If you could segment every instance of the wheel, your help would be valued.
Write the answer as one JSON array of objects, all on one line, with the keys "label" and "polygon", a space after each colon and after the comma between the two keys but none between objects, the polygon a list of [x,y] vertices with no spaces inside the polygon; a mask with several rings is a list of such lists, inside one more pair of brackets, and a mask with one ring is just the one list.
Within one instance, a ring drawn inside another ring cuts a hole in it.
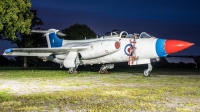
[{"label": "wheel", "polygon": [[73,74],[75,70],[74,68],[69,68],[68,72],[69,74]]},{"label": "wheel", "polygon": [[108,73],[107,69],[102,70],[104,69],[100,69],[99,73],[104,74],[108,74]]},{"label": "wheel", "polygon": [[73,71],[71,70],[68,71],[69,74],[73,74]]},{"label": "wheel", "polygon": [[150,77],[150,73],[152,72],[147,69],[145,69],[143,73],[144,76],[146,77]]},{"label": "wheel", "polygon": [[100,69],[99,73],[104,74],[105,70]]}]

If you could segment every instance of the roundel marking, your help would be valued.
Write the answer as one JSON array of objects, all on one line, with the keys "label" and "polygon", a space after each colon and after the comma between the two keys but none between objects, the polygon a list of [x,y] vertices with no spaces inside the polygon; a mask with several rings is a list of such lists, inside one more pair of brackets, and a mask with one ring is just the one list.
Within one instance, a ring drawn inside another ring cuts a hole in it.
[{"label": "roundel marking", "polygon": [[124,53],[128,56],[129,56],[130,48],[130,44],[127,44],[124,48]]},{"label": "roundel marking", "polygon": [[120,48],[120,44],[117,40],[115,43],[115,48],[118,49]]}]

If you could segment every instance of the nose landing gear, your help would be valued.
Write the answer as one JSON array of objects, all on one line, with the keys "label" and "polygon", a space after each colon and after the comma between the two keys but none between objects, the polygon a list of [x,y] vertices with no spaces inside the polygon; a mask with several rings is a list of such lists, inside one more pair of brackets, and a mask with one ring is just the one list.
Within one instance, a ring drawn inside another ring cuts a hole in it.
[{"label": "nose landing gear", "polygon": [[152,66],[150,62],[148,65],[148,69],[145,69],[143,73],[144,76],[146,77],[150,77],[150,73],[151,73],[153,67]]}]

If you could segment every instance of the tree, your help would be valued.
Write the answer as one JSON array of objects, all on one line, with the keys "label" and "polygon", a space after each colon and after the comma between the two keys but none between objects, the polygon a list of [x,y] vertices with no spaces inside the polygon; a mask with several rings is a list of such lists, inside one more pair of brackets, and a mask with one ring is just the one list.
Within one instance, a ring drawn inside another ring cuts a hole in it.
[{"label": "tree", "polygon": [[71,27],[66,28],[63,30],[61,31],[67,35],[64,37],[63,38],[71,40],[74,40],[85,39],[86,36],[87,39],[92,38],[96,38],[96,33],[92,30],[86,25],[84,24],[80,24],[76,23],[76,24],[69,26]]},{"label": "tree", "polygon": [[8,63],[8,59],[2,55],[0,55],[0,65],[2,65],[2,66]]},{"label": "tree", "polygon": [[[28,48],[35,47],[42,47],[47,46],[47,43],[45,38],[42,38],[42,35],[44,34],[39,34],[35,33],[31,34],[20,33],[16,36],[18,37],[14,40],[10,39],[6,39],[8,40],[15,44],[17,44],[17,45],[19,48],[24,47]],[[33,10],[33,9],[29,11],[34,15],[32,16],[34,16],[32,20],[31,21],[31,25],[29,29],[40,29],[40,26],[44,25],[42,20],[38,17],[37,16],[37,10]]]},{"label": "tree", "polygon": [[[42,37],[44,35],[40,34],[34,33],[36,34],[31,34],[27,35],[25,34],[20,37],[19,37],[14,41],[11,42],[17,44],[18,48],[26,48],[41,47],[47,47],[47,45],[46,38]],[[26,68],[27,68],[27,57],[24,57],[24,63],[23,67]],[[29,60],[35,61],[37,60],[33,57],[29,57]]]},{"label": "tree", "polygon": [[[25,48],[40,47],[47,47],[47,45],[46,38],[41,37],[44,35],[42,34],[35,33],[31,34],[18,33],[17,36],[17,38],[13,40],[14,39],[6,39],[8,40],[12,42],[12,43],[17,45],[19,49],[20,48]],[[31,25],[29,29],[40,29],[40,26],[43,25],[43,21],[38,17],[37,16],[37,10],[30,10],[30,11],[33,15],[34,16],[31,22]],[[27,68],[27,57],[24,57],[24,68]],[[36,58],[30,57],[31,59],[35,59]],[[15,58],[18,59],[20,58]]]},{"label": "tree", "polygon": [[18,37],[16,35],[19,33],[29,34],[30,33],[30,29],[33,17],[34,17],[33,13],[30,11],[31,5],[30,0],[1,0],[0,5],[0,38],[3,39],[9,39],[14,40]]}]

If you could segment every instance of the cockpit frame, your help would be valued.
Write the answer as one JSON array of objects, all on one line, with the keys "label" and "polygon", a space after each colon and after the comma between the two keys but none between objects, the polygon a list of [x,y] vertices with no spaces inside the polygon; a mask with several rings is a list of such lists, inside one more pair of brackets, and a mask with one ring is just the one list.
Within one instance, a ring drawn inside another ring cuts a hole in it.
[{"label": "cockpit frame", "polygon": [[142,38],[140,39],[145,38],[155,38],[155,37],[145,32],[143,32],[140,34],[135,33],[133,34],[129,34],[125,31],[121,31],[119,34],[117,31],[113,31],[115,32],[111,32],[110,35],[107,35],[103,37],[106,38],[111,38],[115,37],[120,38],[130,38],[139,39]]},{"label": "cockpit frame", "polygon": [[140,38],[155,38],[155,37],[145,32],[142,32],[139,37]]}]

